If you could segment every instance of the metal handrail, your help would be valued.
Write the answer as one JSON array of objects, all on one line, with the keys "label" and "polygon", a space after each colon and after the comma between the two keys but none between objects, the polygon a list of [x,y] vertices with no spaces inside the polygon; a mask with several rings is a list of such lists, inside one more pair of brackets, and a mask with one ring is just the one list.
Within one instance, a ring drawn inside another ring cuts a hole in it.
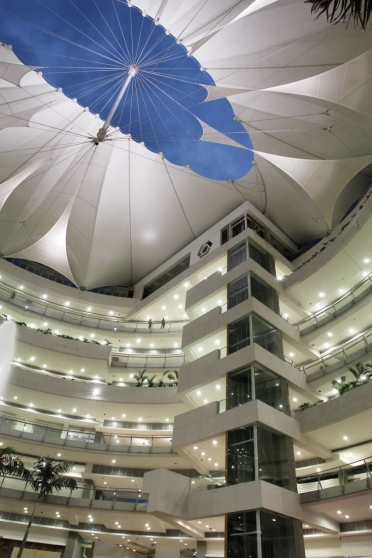
[{"label": "metal handrail", "polygon": [[[322,486],[322,482],[329,481],[338,480],[338,484],[333,486],[341,486],[342,495],[345,493],[345,489],[350,473],[359,474],[361,473],[366,474],[366,488],[371,488],[371,471],[372,457],[368,457],[350,463],[345,465],[336,467],[304,476],[297,477],[297,484],[298,488],[301,488],[300,493],[318,491],[318,493],[322,490],[333,487],[331,486]],[[318,498],[320,498],[320,494],[318,494]],[[361,466],[363,470],[360,471]]]},{"label": "metal handrail", "polygon": [[12,436],[12,431],[17,432],[17,438],[37,441],[39,443],[44,443],[61,447],[70,446],[76,449],[86,449],[94,451],[101,451],[127,453],[165,454],[170,454],[174,453],[172,446],[172,431],[170,430],[168,436],[127,434],[128,435],[101,432],[94,430],[80,430],[77,428],[65,428],[45,423],[32,422],[16,419],[10,416],[2,415],[0,418],[0,432],[6,436]]},{"label": "metal handrail", "polygon": [[[121,489],[87,485],[82,483],[78,483],[77,489],[71,493],[68,489],[62,489],[58,494],[48,495],[45,500],[46,504],[55,504],[79,507],[100,509],[99,502],[104,502],[103,508],[108,510],[107,503],[111,504],[111,509],[119,509],[123,511],[146,511],[148,499],[141,496],[141,490]],[[3,498],[12,497],[29,501],[36,501],[37,495],[29,486],[27,482],[20,478],[9,476],[3,476],[0,485],[0,493]]]},{"label": "metal handrail", "polygon": [[[153,320],[150,329],[148,321],[122,319],[112,316],[100,314],[95,312],[81,311],[80,312],[71,308],[44,300],[8,285],[0,280],[0,299],[7,302],[31,312],[40,317],[44,316],[56,319],[52,312],[58,312],[61,314],[57,319],[86,327],[111,330],[115,329],[119,331],[123,330],[133,332],[146,329],[149,333],[160,330],[163,333],[181,330],[185,324],[190,323],[188,319],[171,321],[167,320],[163,328],[161,320]],[[32,308],[27,308],[30,301],[36,303],[40,312]],[[23,303],[19,305],[15,304],[17,300]],[[97,323],[94,325],[91,323],[94,319]],[[15,296],[11,298],[14,292]]]},{"label": "metal handrail", "polygon": [[[366,291],[361,298],[364,298],[372,288],[372,274],[368,274],[363,280],[358,283],[351,289],[336,300],[330,304],[323,308],[313,313],[294,324],[300,329],[303,324],[306,324],[311,321],[315,321],[315,328],[318,324],[318,318],[329,311],[333,312],[333,318],[337,310],[336,305],[347,299],[351,296],[352,297],[351,304],[355,304],[355,292],[363,286],[367,284],[370,288],[365,290]],[[344,312],[349,308],[344,308]]]},{"label": "metal handrail", "polygon": [[[309,375],[309,370],[315,367],[319,367],[322,369],[324,376],[326,373],[327,361],[335,358],[338,356],[342,356],[342,360],[339,360],[338,367],[347,364],[348,360],[347,354],[347,350],[357,345],[362,341],[364,344],[364,352],[366,353],[372,350],[372,328],[359,335],[352,340],[339,347],[332,352],[330,352],[316,360],[306,364],[300,365],[294,365],[295,367]],[[350,361],[353,360],[352,355],[350,355]]]}]

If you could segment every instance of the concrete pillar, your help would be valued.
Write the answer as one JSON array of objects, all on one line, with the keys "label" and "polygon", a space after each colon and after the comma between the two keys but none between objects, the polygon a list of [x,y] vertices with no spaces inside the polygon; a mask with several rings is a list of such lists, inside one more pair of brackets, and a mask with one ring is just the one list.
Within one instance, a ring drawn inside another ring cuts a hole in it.
[{"label": "concrete pillar", "polygon": [[70,532],[67,541],[66,546],[62,558],[93,558],[94,547],[94,543],[92,544],[92,548],[84,548],[80,546],[80,541],[83,540],[78,533]]},{"label": "concrete pillar", "polygon": [[204,558],[206,557],[207,549],[207,542],[205,541],[197,541],[197,558]]}]

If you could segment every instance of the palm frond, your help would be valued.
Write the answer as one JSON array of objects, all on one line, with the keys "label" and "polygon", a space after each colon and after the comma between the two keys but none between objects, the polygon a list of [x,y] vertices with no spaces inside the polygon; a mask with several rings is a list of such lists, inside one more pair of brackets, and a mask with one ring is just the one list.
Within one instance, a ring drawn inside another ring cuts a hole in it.
[{"label": "palm frond", "polygon": [[316,19],[317,19],[323,14],[325,14],[328,22],[332,24],[336,24],[345,21],[348,25],[352,20],[355,26],[360,27],[365,30],[366,28],[372,12],[372,0],[305,0],[305,3],[308,3],[312,5],[311,10],[312,13],[317,14]]}]

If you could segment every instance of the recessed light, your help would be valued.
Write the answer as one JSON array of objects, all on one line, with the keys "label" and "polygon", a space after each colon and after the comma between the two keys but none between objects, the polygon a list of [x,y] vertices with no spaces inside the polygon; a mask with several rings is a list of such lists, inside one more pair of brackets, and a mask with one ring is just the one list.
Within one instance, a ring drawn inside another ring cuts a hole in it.
[{"label": "recessed light", "polygon": [[57,456],[60,457],[61,457],[61,453],[58,453]]},{"label": "recessed light", "polygon": [[327,334],[328,337],[333,337],[333,333],[329,332]]},{"label": "recessed light", "polygon": [[201,391],[199,390],[195,393],[199,396],[201,395]]},{"label": "recessed light", "polygon": [[25,289],[24,288],[23,284],[22,286],[21,284],[19,288],[21,289],[19,290],[21,290]]},{"label": "recessed light", "polygon": [[33,403],[31,403],[30,402],[29,407],[33,407]]},{"label": "recessed light", "polygon": [[323,292],[321,292],[317,295],[321,298],[324,298],[325,297],[325,293]]},{"label": "recessed light", "polygon": [[203,350],[202,346],[201,348],[200,346],[198,349],[198,352],[202,352]]},{"label": "recessed light", "polygon": [[43,294],[42,297],[43,299],[47,299],[47,294]]},{"label": "recessed light", "polygon": [[189,286],[189,282],[185,282],[184,285],[185,288],[188,288]]},{"label": "recessed light", "polygon": [[337,514],[341,515],[339,514],[342,514],[342,511],[338,510],[337,513]]},{"label": "recessed light", "polygon": [[193,449],[196,450],[199,448],[196,446],[195,445]]},{"label": "recessed light", "polygon": [[182,303],[181,305],[180,303],[178,306],[179,309],[182,309],[183,307]]},{"label": "recessed light", "polygon": [[290,352],[289,355],[290,357],[294,357],[294,353],[292,352]]},{"label": "recessed light", "polygon": [[19,398],[16,396],[14,396],[14,400],[17,400]]},{"label": "recessed light", "polygon": [[163,305],[161,308],[162,310],[166,310],[166,306]]},{"label": "recessed light", "polygon": [[211,461],[211,458],[208,458],[208,461]]},{"label": "recessed light", "polygon": [[217,391],[218,389],[219,391],[221,387],[218,383],[216,386]]},{"label": "recessed light", "polygon": [[177,348],[178,347],[178,343],[174,343],[174,347]]},{"label": "recessed light", "polygon": [[297,402],[298,400],[295,396],[293,399],[294,402]]},{"label": "recessed light", "polygon": [[141,342],[141,339],[137,339],[136,342],[139,343]]},{"label": "recessed light", "polygon": [[205,452],[202,452],[201,455],[204,456],[205,456]]},{"label": "recessed light", "polygon": [[205,404],[209,403],[208,402],[207,398],[206,400],[205,398],[203,402],[205,403],[203,404]]},{"label": "recessed light", "polygon": [[213,440],[212,444],[213,442],[213,445],[217,445],[217,440]]},{"label": "recessed light", "polygon": [[92,308],[93,307],[88,306],[90,307],[87,307],[87,312],[91,312]]},{"label": "recessed light", "polygon": [[297,453],[296,451],[297,455],[301,455],[301,451],[297,451]]},{"label": "recessed light", "polygon": [[142,421],[142,420],[141,416],[139,419],[138,417],[138,421]]},{"label": "recessed light", "polygon": [[201,310],[202,312],[206,312],[206,308],[203,307]]},{"label": "recessed light", "polygon": [[339,294],[341,294],[341,295],[345,293],[345,290],[341,288],[339,290]]},{"label": "recessed light", "polygon": [[122,418],[125,418],[126,416],[126,414],[122,414]]},{"label": "recessed light", "polygon": [[30,358],[31,363],[32,362],[35,361],[35,357],[33,356],[31,357]]},{"label": "recessed light", "polygon": [[81,368],[81,372],[85,372],[85,368]]},{"label": "recessed light", "polygon": [[349,331],[351,334],[355,333],[355,329],[354,328],[350,328]]},{"label": "recessed light", "polygon": [[218,463],[214,463],[214,466],[217,467],[218,467]]},{"label": "recessed light", "polygon": [[112,463],[116,463],[116,460],[112,460]]},{"label": "recessed light", "polygon": [[345,518],[349,519],[351,517],[349,515],[345,515]]},{"label": "recessed light", "polygon": [[343,440],[346,441],[348,440],[348,437],[347,436],[343,436]]},{"label": "recessed light", "polygon": [[68,306],[66,307],[70,306],[70,301],[66,301],[65,304],[65,306]]},{"label": "recessed light", "polygon": [[179,296],[178,294],[175,294],[173,298],[176,300],[180,297]]},{"label": "recessed light", "polygon": [[370,263],[370,259],[368,258],[366,258],[362,261],[366,264]]}]

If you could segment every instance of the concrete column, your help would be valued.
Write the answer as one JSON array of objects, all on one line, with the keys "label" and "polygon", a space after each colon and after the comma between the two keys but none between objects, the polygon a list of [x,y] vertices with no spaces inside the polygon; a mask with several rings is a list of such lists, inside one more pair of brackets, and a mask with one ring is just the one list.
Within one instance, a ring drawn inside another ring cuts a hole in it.
[{"label": "concrete column", "polygon": [[82,539],[78,533],[70,532],[68,536],[67,542],[62,558],[93,558],[94,546],[94,542],[91,549],[81,547],[80,542]]},{"label": "concrete column", "polygon": [[180,558],[180,550],[177,548],[173,548],[163,545],[158,544],[157,543],[156,548],[155,558]]},{"label": "concrete column", "polygon": [[207,542],[205,541],[197,541],[197,558],[204,558],[206,557],[207,547]]}]

